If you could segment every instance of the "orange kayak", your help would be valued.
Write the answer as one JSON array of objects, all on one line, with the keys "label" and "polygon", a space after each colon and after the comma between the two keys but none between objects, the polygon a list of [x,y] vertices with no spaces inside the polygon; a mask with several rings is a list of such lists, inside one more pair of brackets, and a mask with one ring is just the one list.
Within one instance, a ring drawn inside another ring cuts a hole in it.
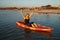
[{"label": "orange kayak", "polygon": [[16,23],[19,28],[29,29],[28,30],[40,32],[42,31],[45,32],[50,32],[54,29],[46,26],[40,25],[38,23],[38,27],[31,27],[24,24],[26,23],[19,21],[17,22]]}]

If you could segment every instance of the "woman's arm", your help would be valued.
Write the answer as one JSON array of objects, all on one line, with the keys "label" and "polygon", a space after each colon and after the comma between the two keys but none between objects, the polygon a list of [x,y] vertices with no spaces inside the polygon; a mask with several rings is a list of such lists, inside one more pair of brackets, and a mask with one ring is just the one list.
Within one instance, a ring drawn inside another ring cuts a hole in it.
[{"label": "woman's arm", "polygon": [[29,17],[31,17],[33,15],[34,11],[31,12]]},{"label": "woman's arm", "polygon": [[20,11],[23,18],[25,18],[23,14],[23,10]]}]

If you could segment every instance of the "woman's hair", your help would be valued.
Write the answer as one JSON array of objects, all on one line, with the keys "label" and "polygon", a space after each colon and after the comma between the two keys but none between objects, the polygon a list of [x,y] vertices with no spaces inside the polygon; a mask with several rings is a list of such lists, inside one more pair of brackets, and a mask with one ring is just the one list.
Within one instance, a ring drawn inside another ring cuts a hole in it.
[{"label": "woman's hair", "polygon": [[26,14],[29,15],[29,13]]},{"label": "woman's hair", "polygon": [[25,17],[28,15],[29,17],[29,13],[27,13]]}]

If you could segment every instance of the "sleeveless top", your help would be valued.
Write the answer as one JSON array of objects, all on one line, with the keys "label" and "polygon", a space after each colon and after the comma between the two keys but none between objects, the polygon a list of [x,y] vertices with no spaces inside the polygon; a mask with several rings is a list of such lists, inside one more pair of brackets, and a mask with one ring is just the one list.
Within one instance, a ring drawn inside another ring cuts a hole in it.
[{"label": "sleeveless top", "polygon": [[30,19],[24,19],[25,24],[29,24]]}]

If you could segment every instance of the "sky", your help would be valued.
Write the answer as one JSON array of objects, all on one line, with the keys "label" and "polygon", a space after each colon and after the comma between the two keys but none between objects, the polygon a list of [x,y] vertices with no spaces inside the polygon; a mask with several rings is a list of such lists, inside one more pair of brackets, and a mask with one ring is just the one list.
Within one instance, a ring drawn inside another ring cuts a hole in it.
[{"label": "sky", "polygon": [[55,5],[60,5],[60,0],[0,0],[0,7],[32,7],[41,6],[48,5],[52,5],[57,6]]}]

